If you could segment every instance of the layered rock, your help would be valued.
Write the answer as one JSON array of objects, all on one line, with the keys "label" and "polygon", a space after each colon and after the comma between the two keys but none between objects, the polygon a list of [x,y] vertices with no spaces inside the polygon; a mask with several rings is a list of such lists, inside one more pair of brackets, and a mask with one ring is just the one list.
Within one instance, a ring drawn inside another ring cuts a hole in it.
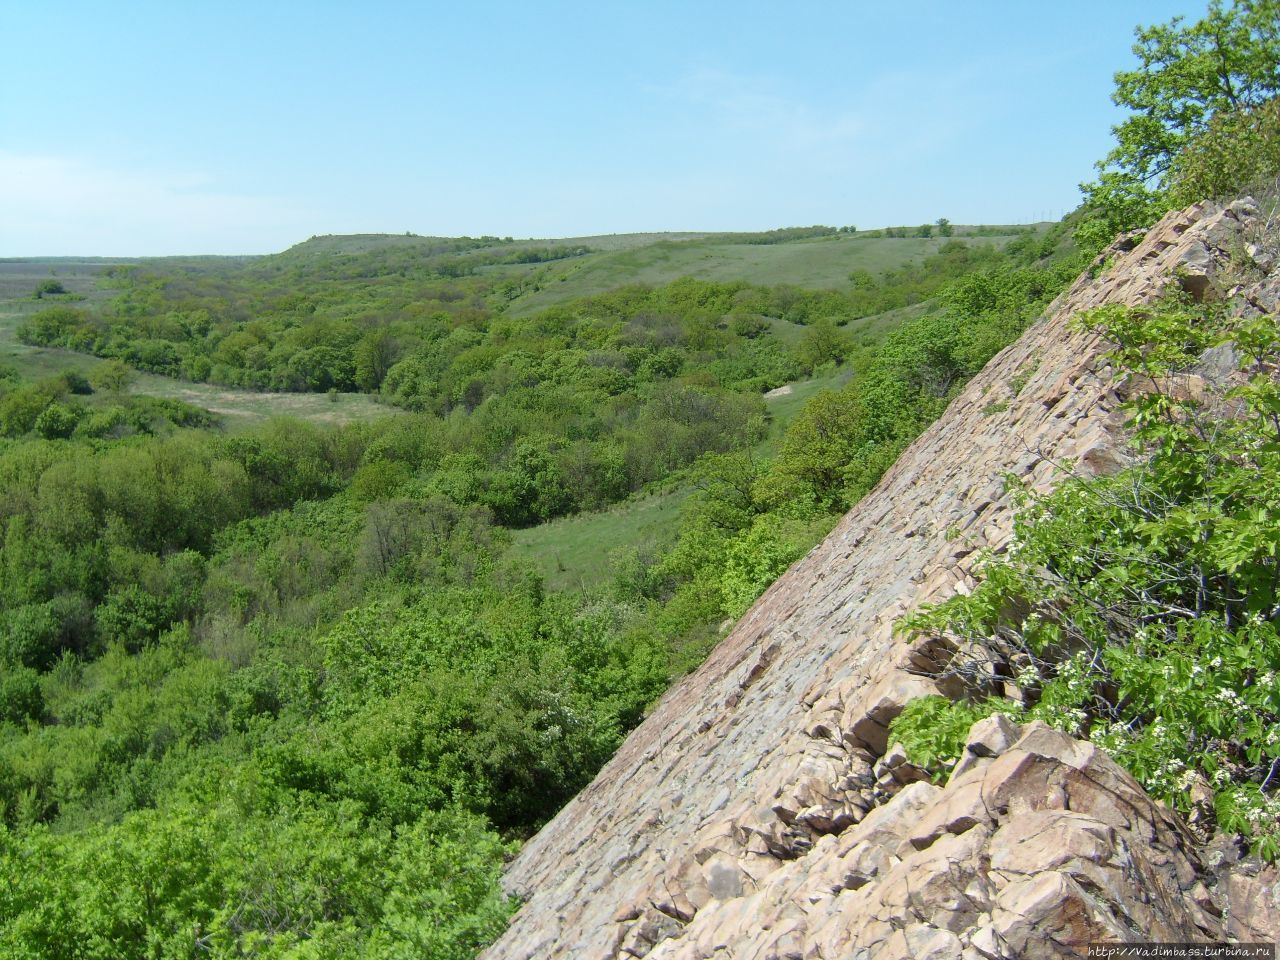
[{"label": "layered rock", "polygon": [[1202,205],[1166,218],[1140,242],[1113,247],[1111,267],[1096,278],[1082,277],[1018,342],[998,355],[827,538],[770,588],[700,668],[673,688],[594,781],[524,848],[507,873],[508,888],[528,902],[486,958],[776,958],[1070,956],[1089,940],[1189,940],[1280,937],[1277,875],[1225,848],[1210,856],[1170,812],[1153,803],[1122,770],[1095,749],[1036,724],[1021,730],[992,721],[975,729],[969,753],[945,788],[928,783],[899,751],[887,751],[887,726],[910,698],[939,691],[925,675],[947,652],[895,632],[894,624],[907,610],[969,588],[978,551],[1001,549],[1011,537],[1013,512],[1007,476],[1046,491],[1068,470],[1105,473],[1124,463],[1123,422],[1103,343],[1070,324],[1077,312],[1106,303],[1141,304],[1175,281],[1197,297],[1234,288],[1250,310],[1275,311],[1280,287],[1256,210],[1242,202],[1227,208]]}]

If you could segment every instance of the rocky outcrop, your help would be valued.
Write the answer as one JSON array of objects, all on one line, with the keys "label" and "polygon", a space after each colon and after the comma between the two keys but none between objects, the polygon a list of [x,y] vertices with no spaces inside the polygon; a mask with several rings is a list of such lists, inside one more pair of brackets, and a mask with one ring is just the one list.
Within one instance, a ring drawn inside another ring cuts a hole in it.
[{"label": "rocky outcrop", "polygon": [[911,697],[939,691],[922,673],[941,663],[947,652],[893,631],[907,610],[969,588],[977,551],[1001,549],[1011,536],[1013,511],[1005,476],[1048,490],[1066,469],[1106,473],[1125,461],[1121,414],[1102,344],[1069,323],[1077,312],[1105,303],[1141,303],[1176,281],[1196,297],[1233,287],[1251,309],[1275,311],[1280,284],[1257,243],[1263,227],[1251,205],[1202,206],[1166,218],[1142,240],[1113,247],[1109,270],[1078,281],[1022,339],[998,355],[827,538],[768,591],[700,668],[673,688],[595,780],[522,850],[507,874],[508,887],[527,902],[486,958],[838,958],[1072,956],[1090,940],[1280,939],[1280,877],[1229,847],[1206,848],[1105,755],[1046,727],[989,720],[973,728],[967,753],[945,786],[931,784],[899,751],[887,751],[887,726]]},{"label": "rocky outcrop", "polygon": [[968,754],[944,788],[921,780],[906,786],[852,827],[820,837],[802,863],[782,865],[750,891],[712,897],[678,934],[657,944],[648,957],[687,960],[729,956],[744,958],[878,958],[882,960],[945,960],[949,958],[1048,958],[1077,955],[1090,943],[1137,940],[1168,942],[1267,938],[1259,906],[1269,899],[1263,885],[1228,892],[1205,865],[1180,818],[1152,802],[1133,779],[1099,749],[1036,722],[1021,729],[1000,716],[978,724],[971,733]]}]

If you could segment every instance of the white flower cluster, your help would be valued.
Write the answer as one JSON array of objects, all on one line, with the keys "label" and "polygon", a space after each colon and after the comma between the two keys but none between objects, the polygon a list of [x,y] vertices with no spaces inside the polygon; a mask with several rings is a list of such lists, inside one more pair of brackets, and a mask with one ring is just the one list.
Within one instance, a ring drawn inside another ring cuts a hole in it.
[{"label": "white flower cluster", "polygon": [[1198,777],[1197,771],[1193,769],[1187,769],[1177,780],[1177,788],[1183,792],[1189,791]]},{"label": "white flower cluster", "polygon": [[1040,672],[1032,665],[1027,665],[1020,669],[1015,676],[1015,681],[1018,686],[1025,689],[1038,685],[1040,682]]},{"label": "white flower cluster", "polygon": [[1161,792],[1168,792],[1186,789],[1190,782],[1195,776],[1195,771],[1188,769],[1184,761],[1176,757],[1166,759],[1155,768],[1147,778],[1147,786]]},{"label": "white flower cluster", "polygon": [[1266,828],[1273,831],[1280,830],[1280,797],[1251,794],[1241,797],[1245,816],[1255,831]]},{"label": "white flower cluster", "polygon": [[1222,706],[1232,720],[1239,721],[1247,719],[1253,712],[1237,691],[1226,688],[1219,688],[1213,699]]},{"label": "white flower cluster", "polygon": [[1076,708],[1059,712],[1057,726],[1064,731],[1074,736],[1079,736],[1087,716],[1084,710]]}]

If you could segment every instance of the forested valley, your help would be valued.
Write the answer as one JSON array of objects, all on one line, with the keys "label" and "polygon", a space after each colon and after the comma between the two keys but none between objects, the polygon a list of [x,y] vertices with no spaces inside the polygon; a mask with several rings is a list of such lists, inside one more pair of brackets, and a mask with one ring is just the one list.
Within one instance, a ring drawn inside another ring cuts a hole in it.
[{"label": "forested valley", "polygon": [[[755,599],[834,525],[976,373],[1082,271],[1104,271],[1110,242],[1193,200],[1271,190],[1280,167],[1274,2],[1240,2],[1139,34],[1140,69],[1118,75],[1117,102],[1135,112],[1078,210],[1052,226],[792,227],[754,233],[534,240],[370,235],[315,237],[275,256],[0,264],[0,953],[3,957],[469,958],[495,937],[516,907],[498,884],[503,861],[585,785],[675,678],[695,668]],[[1027,545],[978,592],[912,624],[961,636],[1039,629],[999,618],[1039,589],[1044,568],[1073,572],[1050,585],[1099,651],[1116,639],[1087,619],[1094,566],[1073,570],[1080,551],[1133,559],[1151,528],[1126,529],[1124,543],[1095,541],[1118,514],[1066,494],[1024,522]],[[1166,409],[1150,412],[1137,438],[1159,454],[1133,489],[1216,509],[1256,476],[1273,477],[1275,389],[1263,374],[1232,448],[1209,451]],[[1093,319],[1132,367],[1180,368],[1219,338],[1252,337],[1257,368],[1275,369],[1274,321],[1240,329],[1171,297],[1166,309]],[[895,732],[927,764],[948,764],[973,719],[1023,705],[934,699],[907,710]],[[1043,653],[1053,638],[1024,636],[1051,722],[1082,712],[1114,675],[1079,677]],[[1274,503],[1249,499],[1251,550],[1219,557],[1222,603],[1231,606],[1238,575],[1274,576]],[[1221,820],[1230,830],[1273,812],[1274,723],[1248,741],[1250,782]],[[1215,632],[1212,649],[1251,651],[1240,684],[1275,666],[1274,622],[1254,610],[1250,636]],[[1147,783],[1173,796],[1182,781],[1149,772],[1186,751],[1186,738],[1143,753],[1136,739],[1113,745]],[[1207,488],[1195,470],[1222,460],[1233,489]],[[1197,714],[1177,729],[1206,738]]]},{"label": "forested valley", "polygon": [[[949,398],[1077,272],[1082,260],[1062,226],[937,238],[922,256],[824,288],[687,279],[613,289],[521,314],[509,305],[522,280],[483,272],[502,258],[538,264],[584,255],[582,244],[510,254],[504,242],[365,237],[356,252],[311,251],[343,240],[323,237],[276,257],[239,261],[148,261],[103,269],[89,302],[46,291],[13,325],[19,341],[101,358],[34,381],[11,365],[0,396],[0,638],[0,798],[6,947],[29,955],[107,957],[145,948],[159,955],[469,956],[513,909],[496,884],[503,857],[584,785],[674,677],[698,663],[723,630],[866,489]],[[387,413],[343,425],[276,417],[245,424],[171,397],[146,395],[134,380],[145,373],[234,387],[375,395]],[[553,520],[600,524],[600,543],[575,584],[555,579],[535,536]],[[660,532],[627,523],[628,513],[663,497],[679,506]],[[849,242],[800,232],[769,243]]]}]

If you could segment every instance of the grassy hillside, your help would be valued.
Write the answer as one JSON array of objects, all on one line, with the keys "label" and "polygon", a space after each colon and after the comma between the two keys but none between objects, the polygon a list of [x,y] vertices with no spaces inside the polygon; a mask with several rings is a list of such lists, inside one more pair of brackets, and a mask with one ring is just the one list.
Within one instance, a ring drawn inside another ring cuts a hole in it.
[{"label": "grassy hillside", "polygon": [[[948,239],[883,237],[866,234],[844,234],[772,244],[743,243],[736,234],[714,234],[686,240],[670,234],[654,241],[559,263],[546,269],[536,287],[512,300],[508,310],[522,316],[550,306],[580,297],[598,294],[628,283],[660,285],[685,276],[720,282],[744,281],[768,286],[786,284],[809,288],[839,289],[848,286],[850,273],[859,269],[874,274],[901,268],[938,252]],[[998,247],[1023,234],[1022,229],[985,228],[980,240]],[[974,239],[975,227],[957,227],[957,237]]]},{"label": "grassy hillside", "polygon": [[[355,255],[389,250],[414,251],[426,255],[441,244],[451,243],[463,238],[429,237],[412,234],[335,234],[312,237],[288,249],[285,253],[301,256]],[[596,251],[609,252],[647,246],[659,242],[694,240],[714,235],[694,232],[661,232],[600,235],[568,238],[521,239],[507,238],[478,238],[477,249],[495,249],[518,250],[551,245],[573,247],[585,245]]]},{"label": "grassy hillside", "polygon": [[692,492],[691,488],[683,486],[674,490],[643,494],[608,509],[555,520],[514,532],[510,555],[530,562],[549,588],[556,591],[593,589],[606,582],[613,575],[615,562],[628,550],[656,554],[671,545],[679,528],[683,508]]},{"label": "grassy hillside", "polygon": [[513,315],[530,315],[548,307],[637,283],[658,286],[686,276],[720,283],[740,281],[766,286],[785,285],[823,289],[847,288],[852,271],[875,273],[900,269],[937,253],[950,238],[1000,247],[1030,231],[1043,235],[1050,224],[1028,225],[954,225],[952,237],[885,236],[878,230],[759,243],[760,234],[683,232],[620,234],[551,239],[447,238],[379,234],[316,236],[272,257],[263,258],[258,268],[269,269],[282,264],[349,262],[358,257],[394,257],[400,265],[421,265],[463,250],[475,257],[519,255],[523,251],[550,249],[575,250],[585,247],[586,253],[544,263],[476,263],[476,273],[512,283],[512,294],[501,307]]}]

